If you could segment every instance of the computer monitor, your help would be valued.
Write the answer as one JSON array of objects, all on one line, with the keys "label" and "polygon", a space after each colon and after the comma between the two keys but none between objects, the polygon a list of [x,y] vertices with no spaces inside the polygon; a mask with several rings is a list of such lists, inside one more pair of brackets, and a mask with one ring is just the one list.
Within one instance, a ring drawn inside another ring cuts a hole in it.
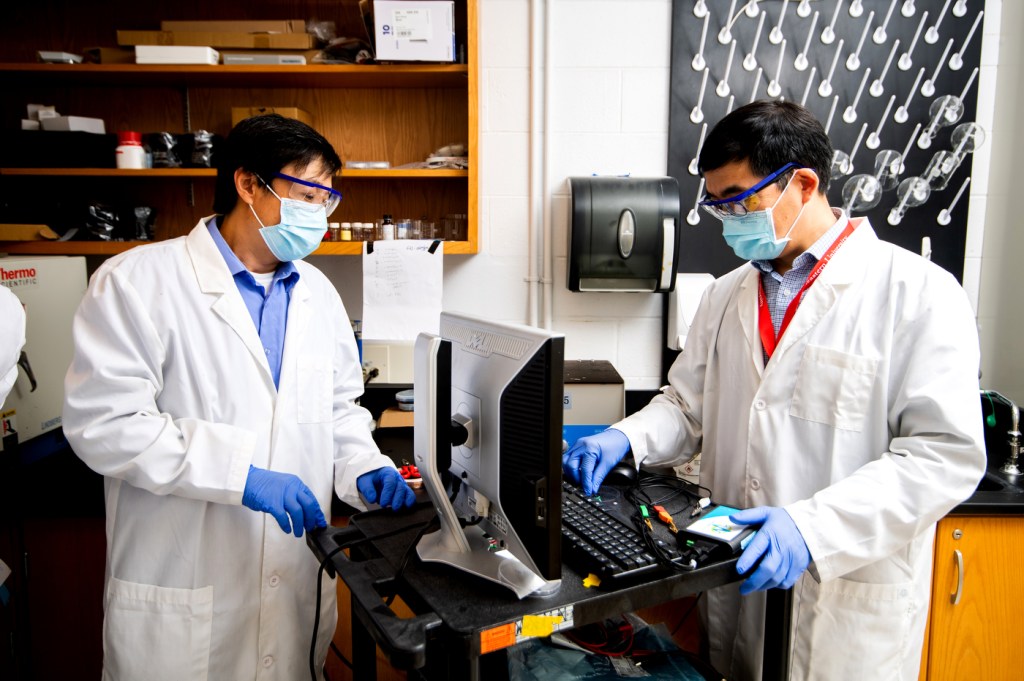
[{"label": "computer monitor", "polygon": [[[414,416],[415,460],[441,522],[440,531],[423,536],[416,548],[421,560],[443,562],[511,588],[518,596],[554,594],[561,582],[561,475],[564,336],[547,330],[445,312],[440,317],[440,335],[420,334],[414,348]],[[446,473],[459,482],[457,496],[450,501]]]}]

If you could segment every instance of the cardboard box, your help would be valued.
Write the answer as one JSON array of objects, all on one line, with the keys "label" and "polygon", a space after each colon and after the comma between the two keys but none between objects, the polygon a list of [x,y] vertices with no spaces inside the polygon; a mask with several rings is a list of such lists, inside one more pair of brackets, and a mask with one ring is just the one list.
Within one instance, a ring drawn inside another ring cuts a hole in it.
[{"label": "cardboard box", "polygon": [[215,65],[219,63],[220,56],[218,52],[210,47],[196,46],[139,45],[135,48],[137,64],[198,64]]},{"label": "cardboard box", "polygon": [[240,32],[214,32],[208,31],[188,32],[117,30],[117,44],[124,46],[154,45],[193,46],[206,46],[214,48],[257,49],[288,49],[303,50],[315,47],[314,36],[307,33],[269,34],[256,34]]},{"label": "cardboard box", "polygon": [[48,226],[43,224],[0,224],[0,241],[22,241],[55,240],[60,236]]},{"label": "cardboard box", "polygon": [[186,32],[214,32],[237,33],[306,33],[306,22],[302,19],[292,19],[290,20],[208,20],[186,21],[161,21],[161,31]]},{"label": "cardboard box", "polygon": [[261,51],[221,51],[221,63],[228,65],[290,65],[302,65],[313,63],[315,58],[322,52],[317,49],[311,50],[283,50]]},{"label": "cardboard box", "polygon": [[374,0],[373,7],[376,59],[384,61],[430,61],[455,62],[454,8],[452,0]]},{"label": "cardboard box", "polygon": [[313,127],[313,117],[306,111],[293,107],[231,107],[232,127],[236,126],[240,121],[253,116],[271,114],[275,113],[288,118],[296,119],[312,127]]},{"label": "cardboard box", "polygon": [[83,50],[88,61],[92,63],[108,64],[121,63],[126,63],[131,64],[135,63],[135,52],[133,48],[111,47],[90,47]]},{"label": "cardboard box", "polygon": [[382,411],[381,415],[378,421],[378,428],[401,427],[409,427],[414,425],[414,411],[402,411],[395,407],[388,407]]},{"label": "cardboard box", "polygon": [[40,120],[43,131],[78,131],[99,134],[105,134],[105,124],[103,119],[78,116],[55,116],[57,117],[43,118]]}]

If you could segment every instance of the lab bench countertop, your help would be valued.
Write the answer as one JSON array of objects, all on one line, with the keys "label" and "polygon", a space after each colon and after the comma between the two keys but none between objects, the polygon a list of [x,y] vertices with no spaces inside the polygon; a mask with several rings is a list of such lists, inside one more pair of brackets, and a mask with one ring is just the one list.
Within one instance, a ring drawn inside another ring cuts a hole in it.
[{"label": "lab bench countertop", "polygon": [[1024,515],[1024,475],[1010,475],[1002,472],[998,469],[989,469],[979,484],[974,494],[951,511],[950,515]]}]

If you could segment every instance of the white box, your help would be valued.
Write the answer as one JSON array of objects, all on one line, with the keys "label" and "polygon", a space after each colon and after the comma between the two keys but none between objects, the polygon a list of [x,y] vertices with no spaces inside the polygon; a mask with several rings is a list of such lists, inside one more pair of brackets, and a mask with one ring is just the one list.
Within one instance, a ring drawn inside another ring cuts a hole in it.
[{"label": "white box", "polygon": [[22,302],[26,315],[26,342],[23,348],[36,381],[35,388],[22,368],[11,391],[0,410],[0,422],[5,430],[9,428],[17,432],[20,445],[61,425],[64,396],[63,387],[64,377],[73,355],[72,318],[87,288],[86,258],[82,257],[46,256],[31,257],[13,256],[0,259],[0,284],[8,287]]},{"label": "white box", "polygon": [[100,134],[105,134],[105,124],[103,119],[77,116],[67,116],[41,117],[39,123],[44,131],[81,131]]},{"label": "white box", "polygon": [[452,0],[374,0],[374,12],[376,59],[387,61],[432,61],[455,62],[454,9]]},{"label": "white box", "polygon": [[218,65],[220,57],[219,53],[210,47],[196,46],[148,45],[139,45],[135,47],[137,64],[199,64]]}]

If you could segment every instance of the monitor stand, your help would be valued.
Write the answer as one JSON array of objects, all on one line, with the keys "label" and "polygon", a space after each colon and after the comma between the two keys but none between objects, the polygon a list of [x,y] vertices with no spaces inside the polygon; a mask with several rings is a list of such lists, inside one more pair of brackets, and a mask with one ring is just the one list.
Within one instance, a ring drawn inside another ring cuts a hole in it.
[{"label": "monitor stand", "polygon": [[[460,430],[465,438],[466,424],[452,424],[450,414],[450,347],[441,337],[421,333],[415,344],[415,362],[414,457],[425,487],[440,520],[440,531],[422,536],[417,545],[417,552],[421,560],[446,564],[509,588],[521,599],[529,595],[550,596],[558,591],[562,580],[544,580],[510,551],[498,549],[479,526],[462,528],[443,483],[438,463],[438,451],[451,451],[453,432]],[[512,532],[509,544],[519,542]]]}]

